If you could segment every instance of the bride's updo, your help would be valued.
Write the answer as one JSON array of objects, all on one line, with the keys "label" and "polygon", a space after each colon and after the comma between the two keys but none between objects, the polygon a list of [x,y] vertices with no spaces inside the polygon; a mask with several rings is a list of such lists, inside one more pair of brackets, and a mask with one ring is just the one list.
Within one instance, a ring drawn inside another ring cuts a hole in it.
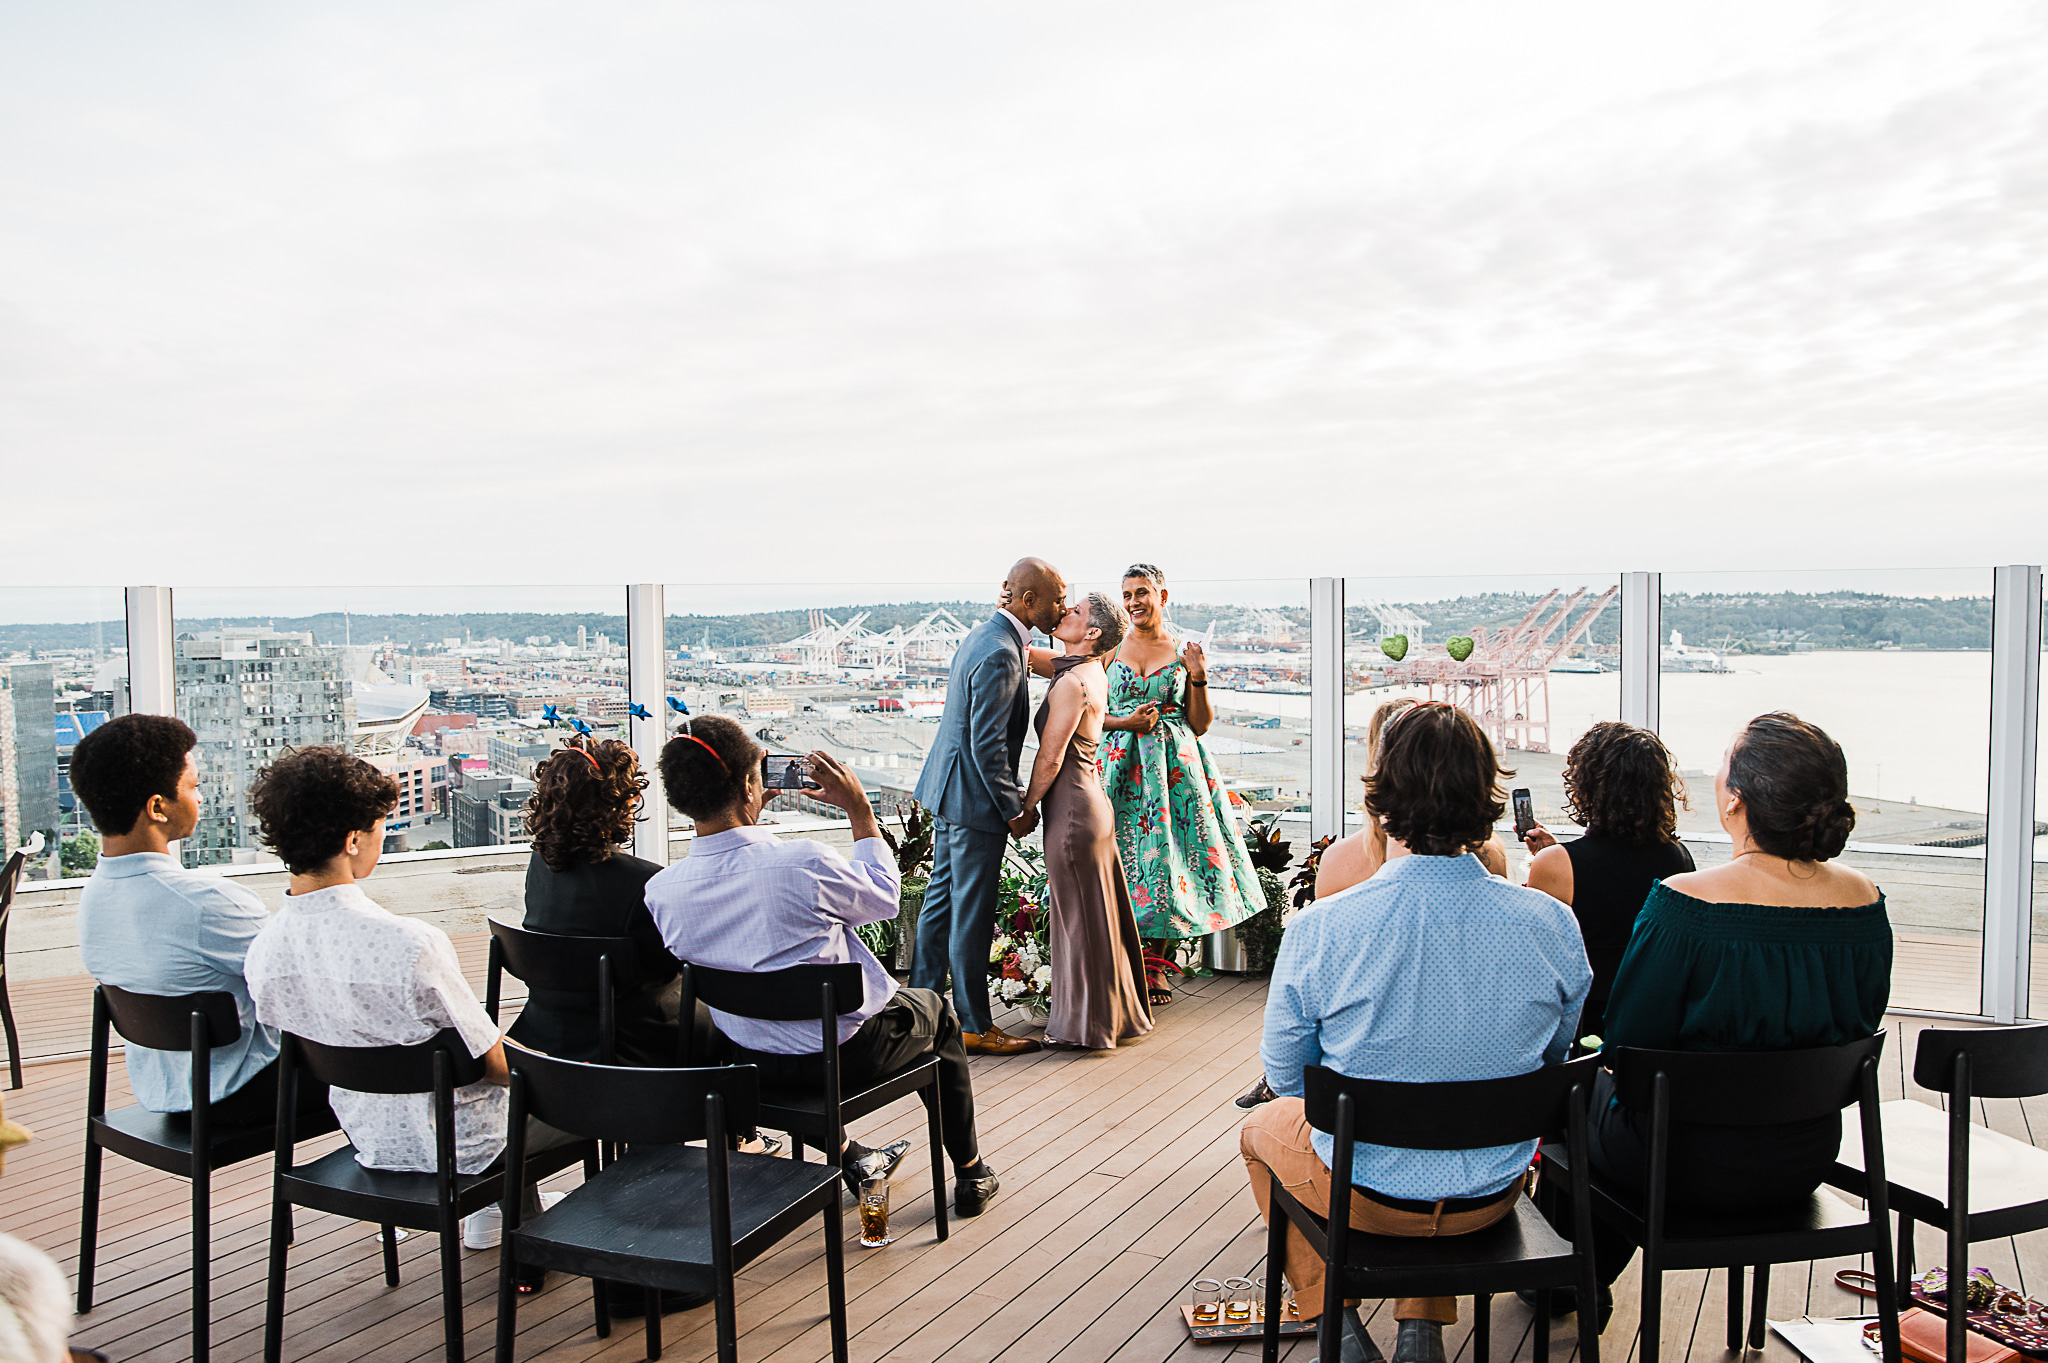
[{"label": "bride's updo", "polygon": [[1841,855],[1855,823],[1855,810],[1848,800],[1846,762],[1842,747],[1817,726],[1786,712],[1772,712],[1752,719],[1730,751],[1727,785],[1741,797],[1747,808],[1749,833],[1758,850],[1790,860],[1823,861]]},{"label": "bride's updo", "polygon": [[1130,629],[1130,617],[1121,602],[1105,593],[1097,591],[1087,594],[1088,627],[1101,631],[1092,656],[1103,656],[1114,652]]}]

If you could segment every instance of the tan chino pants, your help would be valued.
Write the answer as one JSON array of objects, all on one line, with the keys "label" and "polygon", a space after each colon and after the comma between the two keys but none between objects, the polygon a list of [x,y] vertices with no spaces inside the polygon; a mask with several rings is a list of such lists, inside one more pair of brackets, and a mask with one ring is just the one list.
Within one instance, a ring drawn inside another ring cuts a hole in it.
[{"label": "tan chino pants", "polygon": [[[1331,1172],[1314,1150],[1301,1098],[1280,1098],[1261,1106],[1241,1130],[1241,1150],[1260,1213],[1270,1223],[1272,1216],[1269,1178],[1275,1178],[1296,1200],[1320,1214],[1329,1209]],[[1519,1180],[1494,1204],[1454,1213],[1407,1211],[1380,1205],[1353,1191],[1349,1218],[1351,1227],[1374,1234],[1393,1236],[1449,1236],[1473,1232],[1497,1222],[1512,1211],[1524,1188]],[[1294,1223],[1288,1221],[1283,1272],[1293,1288],[1302,1318],[1318,1316],[1323,1308],[1323,1264]],[[1418,1319],[1453,1325],[1458,1319],[1456,1297],[1397,1298],[1394,1314],[1396,1320]]]}]

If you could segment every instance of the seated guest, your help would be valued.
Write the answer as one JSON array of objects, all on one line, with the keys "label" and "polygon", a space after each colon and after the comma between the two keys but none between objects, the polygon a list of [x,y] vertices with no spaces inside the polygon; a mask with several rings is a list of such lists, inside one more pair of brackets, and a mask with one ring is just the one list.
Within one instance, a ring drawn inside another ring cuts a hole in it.
[{"label": "seated guest", "polygon": [[[1387,832],[1387,863],[1370,880],[1315,903],[1288,926],[1271,976],[1261,1049],[1264,1072],[1281,1097],[1257,1110],[1241,1130],[1241,1150],[1262,1215],[1271,1218],[1270,1177],[1312,1207],[1329,1205],[1334,1136],[1308,1126],[1302,1100],[1304,1067],[1318,1064],[1352,1077],[1405,1082],[1465,1081],[1516,1076],[1564,1060],[1592,977],[1576,925],[1556,899],[1490,875],[1471,852],[1488,839],[1505,806],[1501,769],[1490,741],[1470,716],[1444,703],[1425,703],[1401,712],[1385,729],[1378,763],[1366,784],[1367,808]],[[1359,1142],[1350,1171],[1352,1226],[1383,1235],[1455,1235],[1479,1230],[1512,1213],[1534,1151],[1534,1143],[1446,1152],[1407,1150]],[[1398,1300],[1396,1363],[1444,1363],[1442,1326],[1457,1320],[1455,1298]],[[1305,1317],[1322,1311],[1324,1287],[1321,1262],[1290,1224],[1283,1267]],[[1353,1309],[1346,1311],[1341,1356],[1348,1363],[1367,1363],[1382,1357]]]},{"label": "seated guest", "polygon": [[1527,883],[1570,906],[1579,922],[1595,982],[1580,1024],[1581,1035],[1604,1035],[1604,1013],[1614,979],[1637,917],[1654,883],[1695,869],[1691,854],[1676,838],[1676,810],[1685,795],[1668,751],[1655,733],[1621,722],[1605,722],[1592,726],[1571,748],[1563,774],[1566,811],[1586,829],[1581,837],[1562,845],[1539,823],[1523,839],[1533,854]]},{"label": "seated guest", "polygon": [[[258,1015],[267,1025],[328,1046],[365,1047],[420,1044],[447,1028],[456,1029],[470,1054],[485,1061],[485,1076],[454,1091],[454,1144],[459,1173],[474,1174],[490,1170],[503,1153],[507,1136],[509,1071],[499,1033],[463,976],[453,945],[443,931],[420,920],[394,915],[370,899],[360,887],[381,859],[385,820],[399,795],[393,779],[338,746],[294,749],[263,770],[250,789],[251,811],[261,823],[263,841],[282,858],[291,875],[283,905],[249,947],[245,970]],[[334,1088],[330,1103],[362,1166],[383,1170],[433,1172],[437,1166],[431,1094],[372,1094]],[[465,1218],[464,1244],[483,1249],[497,1242],[496,1208]],[[527,1132],[530,1151],[566,1144],[572,1137],[534,1121]],[[520,1292],[538,1291],[543,1274],[521,1265]],[[529,1215],[541,1211],[528,1187]]]},{"label": "seated guest", "polygon": [[[866,986],[860,1008],[839,1020],[841,1074],[848,1085],[872,1080],[927,1056],[937,1056],[944,1142],[955,1169],[955,1213],[977,1216],[999,1188],[995,1172],[978,1154],[972,1089],[959,1020],[949,1000],[932,990],[899,987],[852,929],[899,914],[900,875],[857,777],[826,752],[809,756],[809,797],[846,811],[855,843],[850,859],[822,842],[799,838],[784,840],[757,826],[767,799],[761,772],[762,749],[732,720],[711,715],[693,720],[663,748],[661,773],[669,802],[696,823],[689,857],[657,873],[647,884],[646,901],[673,955],[694,965],[760,973],[808,963],[858,963]],[[813,1083],[821,1077],[816,1023],[757,1021],[713,1010],[714,1022],[770,1083]],[[850,1141],[841,1158],[849,1185],[893,1171],[909,1142],[871,1152]]]},{"label": "seated guest", "polygon": [[[1652,887],[1617,972],[1606,1011],[1605,1047],[1727,1052],[1789,1050],[1843,1045],[1875,1034],[1888,1004],[1893,945],[1883,894],[1860,871],[1834,864],[1854,826],[1842,749],[1818,727],[1783,712],[1758,716],[1736,737],[1714,781],[1716,812],[1732,840],[1733,859],[1723,865],[1675,876]],[[1669,1138],[1672,1207],[1746,1210],[1804,1199],[1825,1179],[1839,1151],[1840,1116],[1773,1127],[1691,1127],[1674,1123]],[[1648,1115],[1620,1107],[1605,1073],[1595,1083],[1589,1142],[1593,1168],[1623,1189],[1643,1190],[1648,1162]],[[1596,1253],[1603,1285],[1619,1277],[1636,1248],[1619,1232],[1596,1220]],[[1553,1295],[1560,1315],[1574,1307]],[[1612,1308],[1603,1287],[1602,1319]]]},{"label": "seated guest", "polygon": [[[194,732],[177,718],[133,713],[116,718],[83,737],[72,758],[71,784],[104,837],[100,860],[79,898],[78,930],[81,955],[88,971],[102,984],[158,997],[224,990],[234,996],[241,1022],[241,1037],[211,1051],[209,1102],[217,1125],[267,1125],[275,1121],[277,1030],[259,1022],[244,976],[244,956],[269,917],[258,896],[225,879],[185,871],[169,847],[195,830],[200,812]],[[187,1053],[158,1051],[128,1043],[126,1047],[128,1079],[137,1102],[153,1112],[188,1113],[191,1106],[191,1058]],[[300,1086],[301,1111],[315,1114],[325,1106],[325,1089],[310,1083]]]},{"label": "seated guest", "polygon": [[[637,947],[638,979],[633,990],[622,992],[615,1006],[616,1051],[620,1064],[674,1066],[679,1049],[674,1006],[663,1012],[662,994],[678,978],[679,964],[669,952],[644,902],[644,886],[662,867],[619,850],[632,837],[636,811],[647,783],[632,747],[615,739],[582,745],[573,741],[536,768],[534,792],[525,810],[525,826],[533,847],[526,875],[524,927],[535,932],[632,939]],[[532,989],[523,1010],[506,1034],[515,1042],[553,1056],[587,1062],[601,1058],[595,993]],[[700,1063],[715,1063],[716,1046],[699,1048]]]}]

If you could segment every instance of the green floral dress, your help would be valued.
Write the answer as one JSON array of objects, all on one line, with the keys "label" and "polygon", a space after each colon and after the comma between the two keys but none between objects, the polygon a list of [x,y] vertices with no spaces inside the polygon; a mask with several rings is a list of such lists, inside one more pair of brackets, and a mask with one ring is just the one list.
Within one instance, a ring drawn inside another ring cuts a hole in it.
[{"label": "green floral dress", "polygon": [[1265,907],[1260,886],[1231,810],[1218,770],[1186,720],[1186,666],[1177,658],[1157,671],[1142,675],[1119,659],[1108,664],[1108,713],[1125,717],[1149,702],[1157,703],[1162,717],[1150,735],[1121,730],[1103,733],[1098,759],[1100,782],[1114,810],[1119,848],[1142,938],[1188,938],[1231,927]]}]

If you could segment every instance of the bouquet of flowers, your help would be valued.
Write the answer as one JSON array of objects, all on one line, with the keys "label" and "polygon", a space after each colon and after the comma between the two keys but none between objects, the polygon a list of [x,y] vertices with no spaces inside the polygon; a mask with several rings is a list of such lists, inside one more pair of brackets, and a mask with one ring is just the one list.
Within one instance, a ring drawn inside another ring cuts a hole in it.
[{"label": "bouquet of flowers", "polygon": [[1052,976],[1050,964],[1047,878],[1041,850],[1018,846],[1011,849],[1002,879],[995,934],[990,948],[991,993],[1002,1002],[1043,1015],[1049,1011]]}]

